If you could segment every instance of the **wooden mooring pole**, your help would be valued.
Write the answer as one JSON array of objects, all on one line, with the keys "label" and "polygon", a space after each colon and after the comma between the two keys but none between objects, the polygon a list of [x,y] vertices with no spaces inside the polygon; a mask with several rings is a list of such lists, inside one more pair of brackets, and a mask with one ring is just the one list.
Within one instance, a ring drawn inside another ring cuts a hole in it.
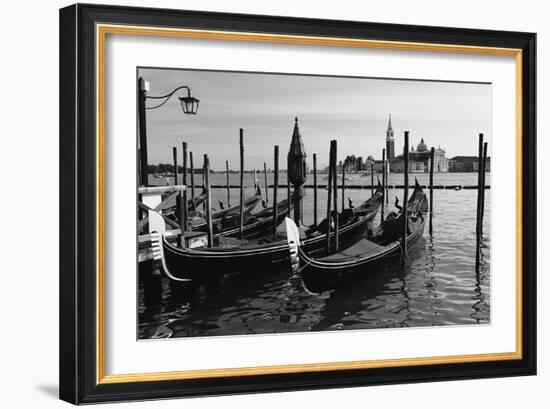
[{"label": "wooden mooring pole", "polygon": [[206,192],[206,198],[205,202],[206,212],[207,231],[208,247],[213,248],[213,234],[212,217],[211,194],[210,169],[210,165],[208,155],[204,153],[204,167],[203,169],[204,181]]},{"label": "wooden mooring pole", "polygon": [[338,202],[337,173],[337,165],[336,167],[337,159],[337,142],[338,141],[334,140],[334,144],[333,157],[334,155],[333,164],[333,169],[334,175],[333,179],[334,187],[333,185],[334,205],[334,223],[335,251],[338,252],[339,250],[339,225],[338,208],[337,206]]},{"label": "wooden mooring pole", "polygon": [[289,180],[290,172],[290,161],[287,157],[287,172],[286,176],[287,180],[287,198],[289,206],[287,208],[287,216],[290,217],[291,211],[290,212],[291,207],[290,204],[292,203],[291,199],[291,195],[290,178]]},{"label": "wooden mooring pole", "polygon": [[269,203],[268,185],[267,168],[266,162],[264,162],[264,179],[265,197],[265,205],[267,206]]},{"label": "wooden mooring pole", "polygon": [[485,203],[485,197],[486,189],[485,191],[486,174],[487,152],[487,147],[488,143],[486,142],[485,141],[483,151],[483,155],[482,178],[481,189],[482,193],[481,198],[481,210],[480,217],[481,215],[480,232],[480,236],[483,237],[483,223]]},{"label": "wooden mooring pole", "polygon": [[382,162],[383,166],[382,171],[382,196],[381,215],[381,222],[385,221],[384,220],[384,205],[386,192],[385,187],[385,174],[384,170],[385,158],[386,151],[387,150],[383,149],[382,154]]},{"label": "wooden mooring pole", "polygon": [[404,185],[403,206],[402,210],[403,222],[402,239],[401,243],[403,256],[403,262],[406,263],[408,258],[407,244],[408,224],[408,204],[409,170],[409,133],[410,132],[406,131],[404,137],[405,141],[403,154],[404,162]]},{"label": "wooden mooring pole", "polygon": [[182,233],[180,237],[180,244],[182,248],[185,246],[184,233],[186,232],[188,224],[188,209],[187,188],[187,143],[183,141],[182,146],[183,155],[182,159],[183,173],[182,175],[183,179],[182,184],[186,186],[180,193],[181,198],[180,203],[181,208],[183,209],[181,215],[184,221],[180,221],[180,228]]},{"label": "wooden mooring pole", "polygon": [[182,168],[183,166],[182,173],[182,184],[186,186],[188,185],[187,174],[188,167],[187,158],[188,155],[187,144],[186,142],[182,142]]},{"label": "wooden mooring pole", "polygon": [[177,203],[176,207],[178,218],[178,222],[180,230],[179,239],[179,244],[181,248],[185,248],[185,239],[184,235],[186,230],[187,222],[186,224],[187,202],[185,194],[185,189],[181,189],[177,197]]},{"label": "wooden mooring pole", "polygon": [[341,203],[341,207],[342,211],[344,210],[345,206],[345,166],[343,163],[342,168],[342,182],[341,186],[342,194]]},{"label": "wooden mooring pole", "polygon": [[192,210],[196,212],[194,197],[195,199],[195,193],[194,174],[194,170],[193,153],[191,150],[189,153],[190,166],[191,186],[191,194]]},{"label": "wooden mooring pole", "polygon": [[389,182],[388,179],[389,174],[388,173],[388,158],[386,157],[384,161],[384,175],[385,175],[384,179],[385,181],[384,192],[385,202],[387,206],[389,202],[388,187]]},{"label": "wooden mooring pole", "polygon": [[334,168],[334,148],[335,142],[333,139],[330,143],[329,162],[328,186],[327,193],[328,191],[327,202],[327,215],[326,219],[327,223],[326,242],[326,251],[327,255],[330,254],[330,244],[331,222],[331,211],[332,189],[333,185],[332,181]]},{"label": "wooden mooring pole", "polygon": [[374,162],[371,162],[371,198],[374,194]]},{"label": "wooden mooring pole", "polygon": [[480,263],[481,241],[481,229],[482,217],[481,213],[482,199],[482,184],[483,162],[483,141],[484,137],[482,132],[481,134],[480,132],[478,142],[478,175],[477,198],[476,228],[476,249],[475,268],[476,272],[479,272]]},{"label": "wooden mooring pole", "polygon": [[433,233],[433,183],[434,161],[434,157],[435,151],[434,147],[432,147],[430,153],[430,163],[429,186],[429,206],[430,210],[429,219],[429,234],[432,235]]},{"label": "wooden mooring pole", "polygon": [[[277,198],[279,179],[279,146],[275,144],[274,149],[274,172],[273,195],[273,236],[277,235],[276,234],[277,224],[278,213],[277,215]],[[287,205],[290,206],[290,201]]]},{"label": "wooden mooring pole", "polygon": [[229,170],[229,163],[226,159],[225,163],[226,165],[226,183],[227,201],[227,206],[228,208],[231,207],[230,193],[230,189]]},{"label": "wooden mooring pole", "polygon": [[314,222],[314,226],[317,226],[318,221],[317,218],[318,205],[317,200],[318,202],[317,179],[317,157],[316,153],[313,153],[313,178],[314,200],[314,216],[313,214]]},{"label": "wooden mooring pole", "polygon": [[177,148],[175,147],[173,147],[173,157],[174,175],[174,186],[177,186],[178,184],[178,167],[177,152]]},{"label": "wooden mooring pole", "polygon": [[239,236],[242,241],[243,237],[244,215],[244,133],[243,128],[240,128],[239,142],[240,150],[240,211],[239,232]]}]

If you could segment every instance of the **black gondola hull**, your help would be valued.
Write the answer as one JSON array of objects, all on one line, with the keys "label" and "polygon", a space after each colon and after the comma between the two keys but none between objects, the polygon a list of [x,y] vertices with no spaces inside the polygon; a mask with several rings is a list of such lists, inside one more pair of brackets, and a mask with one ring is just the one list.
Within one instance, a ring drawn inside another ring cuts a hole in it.
[{"label": "black gondola hull", "polygon": [[[315,260],[311,259],[309,254],[305,248],[301,247],[299,251],[301,264],[304,266],[300,272],[304,287],[308,291],[312,293],[320,293],[334,288],[351,279],[362,279],[384,271],[389,267],[402,265],[403,261],[403,254],[399,243],[392,246],[388,246],[387,251],[377,255],[376,257],[366,258],[343,266],[324,264],[326,265],[316,264]],[[423,217],[407,239],[407,247],[408,251],[412,250],[419,241],[423,235],[425,220]]]},{"label": "black gondola hull", "polygon": [[[180,249],[169,243],[164,238],[163,242],[165,262],[170,273],[180,279],[186,279],[198,282],[214,280],[229,273],[242,272],[254,272],[260,269],[270,268],[276,264],[289,263],[290,255],[288,244],[286,240],[246,247],[222,249],[218,248],[206,249]],[[350,245],[362,237],[377,213],[377,208],[371,214],[342,228],[339,232],[339,239],[343,246]],[[318,254],[325,251],[326,235],[320,235],[304,240],[303,248],[311,254]],[[335,233],[331,233],[331,242],[334,242]]]},{"label": "black gondola hull", "polygon": [[[256,214],[250,216],[251,219],[257,219],[254,221],[248,221],[243,227],[243,239],[247,240],[251,240],[266,236],[273,230],[273,214],[272,209],[266,209]],[[287,202],[286,200],[280,203],[277,210],[277,216],[276,225],[278,226],[286,217],[288,210]],[[220,236],[229,237],[240,237],[240,228],[237,227],[229,230],[226,230],[219,234]]]}]

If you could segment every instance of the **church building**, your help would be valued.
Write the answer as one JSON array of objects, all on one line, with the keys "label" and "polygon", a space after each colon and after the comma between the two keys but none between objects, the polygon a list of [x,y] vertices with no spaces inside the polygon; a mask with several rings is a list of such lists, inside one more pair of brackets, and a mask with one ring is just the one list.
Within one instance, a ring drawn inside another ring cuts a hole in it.
[{"label": "church building", "polygon": [[[409,172],[414,173],[422,173],[430,171],[430,150],[422,137],[422,139],[415,149],[413,144],[409,153]],[[395,141],[390,114],[386,135],[386,149],[390,172],[400,173],[404,172],[404,163],[403,154],[395,156]],[[448,172],[448,160],[445,156],[446,151],[439,146],[434,152],[434,172]]]}]

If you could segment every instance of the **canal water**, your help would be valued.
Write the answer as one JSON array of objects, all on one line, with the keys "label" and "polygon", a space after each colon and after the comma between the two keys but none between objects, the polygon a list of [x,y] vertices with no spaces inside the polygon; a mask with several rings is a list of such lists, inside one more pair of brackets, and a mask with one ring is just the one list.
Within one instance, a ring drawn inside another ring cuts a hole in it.
[{"label": "canal water", "polygon": [[[434,190],[434,221],[433,236],[429,236],[427,222],[423,237],[409,256],[409,262],[406,266],[394,268],[359,279],[318,295],[311,295],[303,289],[299,276],[293,276],[288,267],[274,271],[259,271],[254,274],[233,275],[214,285],[186,288],[176,287],[166,278],[162,278],[162,299],[152,302],[146,299],[142,283],[139,289],[139,339],[338,330],[473,324],[486,324],[490,322],[490,240],[491,190],[486,190],[481,270],[475,273],[475,231],[477,190]],[[434,175],[434,185],[477,185],[477,173],[441,173]],[[356,205],[370,197],[370,189],[350,189],[345,191],[346,206],[350,197]],[[313,189],[307,189],[304,201],[305,223],[313,223]],[[370,185],[370,177],[354,173],[346,181],[346,185]],[[326,189],[319,189],[319,221],[326,215]],[[393,206],[396,195],[402,201],[403,190],[389,189],[389,204],[384,212],[395,210]],[[226,189],[213,189],[213,206],[217,208],[219,199],[227,204]],[[403,175],[390,173],[389,184],[403,185]],[[411,174],[411,187],[416,177],[425,186],[428,182],[428,174]],[[253,193],[253,175],[246,174],[247,196]],[[213,175],[213,184],[225,185],[225,174],[217,173]],[[238,189],[231,189],[231,204],[237,204],[239,195]],[[166,184],[165,178],[151,177],[151,184]],[[230,184],[238,184],[239,175],[231,174]],[[324,174],[318,176],[318,184],[327,184]],[[279,199],[286,198],[286,188],[278,192]],[[197,185],[202,184],[200,175],[194,175]],[[263,174],[259,174],[258,179],[263,187]],[[285,175],[281,175],[281,183],[286,183]],[[272,175],[268,174],[268,184],[272,182]],[[308,184],[312,183],[312,176],[308,175]],[[485,183],[490,184],[489,172]],[[273,197],[269,189],[269,200]]]}]

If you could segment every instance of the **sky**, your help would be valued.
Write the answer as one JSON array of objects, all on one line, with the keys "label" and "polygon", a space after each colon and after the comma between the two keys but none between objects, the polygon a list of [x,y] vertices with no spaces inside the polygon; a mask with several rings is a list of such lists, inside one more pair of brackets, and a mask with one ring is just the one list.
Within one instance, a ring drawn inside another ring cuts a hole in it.
[{"label": "sky", "polygon": [[[273,145],[280,145],[280,169],[286,169],[286,159],[294,126],[294,118],[297,117],[307,156],[307,163],[311,166],[312,154],[316,152],[319,169],[327,166],[330,139],[338,140],[338,160],[342,160],[348,155],[381,158],[385,142],[389,114],[392,115],[396,155],[402,151],[404,131],[409,131],[411,144],[416,146],[423,137],[427,145],[445,149],[447,158],[460,155],[477,155],[478,133],[484,133],[491,149],[491,85],[487,84],[344,77],[310,76],[299,75],[170,69],[140,68],[137,73],[150,83],[149,96],[166,95],[181,84],[192,88],[192,95],[200,100],[197,116],[183,114],[177,97],[187,95],[185,90],[180,91],[160,108],[146,111],[149,164],[172,163],[172,147],[177,146],[180,153],[182,141],[186,141],[197,163],[208,153],[212,170],[225,170],[225,160],[229,161],[231,169],[239,169],[239,128],[244,128],[245,169],[262,168],[265,161],[268,168],[273,168]],[[147,100],[147,106],[155,106],[159,100]]]}]

